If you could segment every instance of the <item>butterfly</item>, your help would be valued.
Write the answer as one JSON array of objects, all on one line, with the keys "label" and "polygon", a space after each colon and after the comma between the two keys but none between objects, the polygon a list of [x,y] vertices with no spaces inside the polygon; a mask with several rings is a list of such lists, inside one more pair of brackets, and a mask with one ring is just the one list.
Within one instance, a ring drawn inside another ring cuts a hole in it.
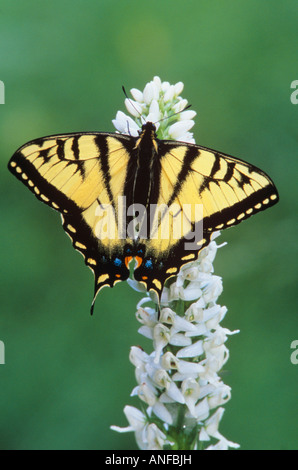
[{"label": "butterfly", "polygon": [[18,149],[9,162],[9,170],[32,191],[39,200],[61,213],[64,231],[70,236],[73,245],[84,257],[86,265],[94,272],[95,287],[91,313],[98,293],[105,286],[113,287],[116,283],[127,280],[134,260],[134,278],[139,282],[160,301],[163,286],[170,277],[177,275],[181,266],[197,259],[199,251],[209,243],[213,232],[230,227],[278,202],[278,192],[271,179],[261,170],[250,164],[222,153],[194,144],[157,139],[155,124],[148,122],[141,127],[138,137],[113,133],[85,132],[50,136],[31,141]]}]

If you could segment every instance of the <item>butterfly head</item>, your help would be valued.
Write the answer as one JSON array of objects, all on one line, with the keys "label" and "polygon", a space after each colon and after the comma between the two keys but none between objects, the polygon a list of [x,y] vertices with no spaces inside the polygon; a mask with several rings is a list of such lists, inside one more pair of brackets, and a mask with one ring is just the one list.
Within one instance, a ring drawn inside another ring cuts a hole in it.
[{"label": "butterfly head", "polygon": [[144,132],[156,134],[156,127],[154,123],[150,122],[146,122],[146,123],[142,125],[142,129],[139,132],[140,135],[144,133]]}]

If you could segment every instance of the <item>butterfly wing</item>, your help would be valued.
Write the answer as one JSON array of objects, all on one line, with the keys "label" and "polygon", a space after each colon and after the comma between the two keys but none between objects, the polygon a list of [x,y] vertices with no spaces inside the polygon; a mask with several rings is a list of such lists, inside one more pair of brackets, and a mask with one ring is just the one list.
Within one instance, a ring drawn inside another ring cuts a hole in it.
[{"label": "butterfly wing", "polygon": [[95,298],[100,289],[106,286],[114,287],[115,283],[126,279],[130,276],[124,260],[127,243],[124,237],[119,235],[119,220],[120,216],[117,200],[123,189],[125,177],[125,171],[134,141],[131,137],[112,134],[92,133],[75,133],[63,135],[47,137],[30,142],[19,149],[13,156],[9,163],[9,170],[32,191],[38,199],[61,213],[63,222],[63,228],[70,237],[75,249],[82,253],[86,264],[93,270],[95,277]]},{"label": "butterfly wing", "polygon": [[[278,202],[278,193],[272,181],[265,173],[254,166],[233,157],[196,145],[162,140],[159,144],[159,157],[161,164],[161,174],[158,205],[174,208],[170,217],[170,224],[168,216],[156,218],[147,246],[146,255],[143,263],[135,272],[135,278],[146,285],[148,289],[156,292],[160,298],[163,285],[168,278],[176,274],[182,265],[196,259],[200,250],[209,243],[211,234],[215,231],[236,225],[253,214],[273,205]],[[162,236],[170,225],[170,234],[168,238]]]},{"label": "butterfly wing", "polygon": [[[203,204],[204,232],[211,232],[235,225],[257,212],[264,210],[278,202],[278,192],[273,182],[263,171],[252,165],[239,159],[196,145],[178,145],[171,142],[162,143],[168,150],[166,157],[162,159],[163,172],[167,174],[173,188],[167,203],[170,205],[173,201],[178,200],[186,204]],[[167,193],[162,187],[161,192]]]}]

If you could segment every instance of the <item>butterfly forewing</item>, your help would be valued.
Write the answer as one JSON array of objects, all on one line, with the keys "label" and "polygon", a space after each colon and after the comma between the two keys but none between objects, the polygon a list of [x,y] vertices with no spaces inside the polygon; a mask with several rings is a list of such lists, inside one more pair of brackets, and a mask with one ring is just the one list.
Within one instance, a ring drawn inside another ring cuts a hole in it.
[{"label": "butterfly forewing", "polygon": [[[107,134],[93,133],[52,136],[33,141],[22,147],[15,153],[9,164],[10,171],[32,191],[36,197],[62,214],[63,228],[71,238],[74,248],[82,253],[86,263],[93,271],[95,275],[95,287],[96,293],[106,285],[113,287],[114,283],[128,278],[129,272],[124,262],[123,253],[126,240],[119,237],[117,219],[118,215],[116,210],[105,210],[105,208],[116,208],[115,202],[123,187],[125,176],[125,170],[129,156],[129,138]],[[100,233],[105,230],[105,234]]]},{"label": "butterfly forewing", "polygon": [[[254,213],[265,209],[278,201],[278,193],[271,179],[263,172],[254,166],[235,158],[200,146],[189,144],[188,145],[170,142],[163,142],[162,145],[169,149],[162,161],[162,167],[166,175],[171,174],[172,186],[175,182],[174,190],[170,196],[170,201],[176,200],[185,204],[203,204],[203,221],[204,231],[211,232],[237,224]],[[165,181],[166,189],[161,188],[161,192],[168,193],[168,183]],[[174,175],[180,165],[180,171],[176,182]]]}]

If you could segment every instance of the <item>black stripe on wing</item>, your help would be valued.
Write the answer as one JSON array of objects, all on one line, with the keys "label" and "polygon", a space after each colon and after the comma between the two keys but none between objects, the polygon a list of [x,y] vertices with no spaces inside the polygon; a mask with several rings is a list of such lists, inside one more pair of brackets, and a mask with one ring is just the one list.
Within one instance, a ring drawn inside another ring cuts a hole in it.
[{"label": "black stripe on wing", "polygon": [[[181,169],[177,177],[177,181],[173,189],[173,191],[168,200],[167,205],[169,208],[178,196],[181,190],[190,173],[193,171],[191,166],[195,160],[199,157],[200,153],[196,147],[192,146],[187,147],[185,144],[186,151]],[[166,153],[170,153],[175,148],[175,144],[170,146],[161,144],[161,155]]]},{"label": "black stripe on wing", "polygon": [[269,185],[266,187],[258,190],[240,201],[235,203],[231,206],[216,212],[208,217],[204,217],[203,222],[204,231],[212,231],[219,230],[236,225],[256,213],[264,210],[278,202],[278,195],[274,186]]}]

